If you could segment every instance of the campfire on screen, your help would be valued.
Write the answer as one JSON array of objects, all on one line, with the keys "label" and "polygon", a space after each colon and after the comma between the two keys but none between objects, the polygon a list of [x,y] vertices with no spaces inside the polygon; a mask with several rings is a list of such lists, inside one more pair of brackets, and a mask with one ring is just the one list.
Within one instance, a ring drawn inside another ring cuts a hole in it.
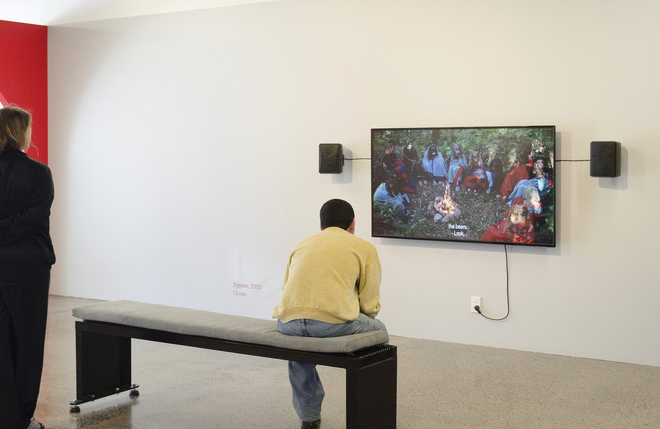
[{"label": "campfire on screen", "polygon": [[459,219],[461,212],[456,203],[452,198],[452,194],[451,187],[449,183],[447,183],[445,189],[445,193],[443,198],[438,201],[434,201],[434,206],[437,212],[443,215],[442,221],[446,222],[452,220]]}]

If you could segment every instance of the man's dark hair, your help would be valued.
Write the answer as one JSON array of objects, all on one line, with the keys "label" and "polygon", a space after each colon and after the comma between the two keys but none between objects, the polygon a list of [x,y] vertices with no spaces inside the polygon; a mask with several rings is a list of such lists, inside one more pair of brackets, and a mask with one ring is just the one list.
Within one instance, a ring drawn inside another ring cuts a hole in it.
[{"label": "man's dark hair", "polygon": [[325,229],[329,227],[337,227],[348,230],[355,216],[352,206],[346,201],[339,199],[333,199],[326,202],[321,208],[320,213],[321,229]]}]

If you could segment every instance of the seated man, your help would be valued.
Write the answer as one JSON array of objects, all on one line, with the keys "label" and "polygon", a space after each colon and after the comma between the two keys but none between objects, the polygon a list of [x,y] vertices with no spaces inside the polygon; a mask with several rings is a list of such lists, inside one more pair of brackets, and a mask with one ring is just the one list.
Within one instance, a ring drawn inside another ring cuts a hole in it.
[{"label": "seated man", "polygon": [[[385,325],[375,318],[380,309],[380,289],[381,267],[376,249],[372,244],[353,235],[355,226],[354,211],[348,202],[334,198],[323,205],[320,212],[321,232],[303,239],[295,245],[287,265],[282,293],[272,316],[278,319],[278,330],[285,335],[316,337],[333,337],[387,329]],[[320,428],[321,403],[324,397],[324,390],[314,364],[289,362],[289,377],[293,392],[293,405],[301,421],[303,429]]]}]

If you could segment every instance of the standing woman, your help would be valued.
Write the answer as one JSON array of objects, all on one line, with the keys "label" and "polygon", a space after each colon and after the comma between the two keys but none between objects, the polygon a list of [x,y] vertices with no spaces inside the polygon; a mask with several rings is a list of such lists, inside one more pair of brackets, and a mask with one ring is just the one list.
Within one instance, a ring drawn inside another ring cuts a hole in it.
[{"label": "standing woman", "polygon": [[54,194],[51,172],[47,166],[28,157],[25,153],[31,142],[31,114],[17,107],[5,107],[0,109],[0,420],[3,429],[39,429],[45,427],[33,419],[39,392],[42,372],[51,265],[56,261],[49,232],[49,216]]}]

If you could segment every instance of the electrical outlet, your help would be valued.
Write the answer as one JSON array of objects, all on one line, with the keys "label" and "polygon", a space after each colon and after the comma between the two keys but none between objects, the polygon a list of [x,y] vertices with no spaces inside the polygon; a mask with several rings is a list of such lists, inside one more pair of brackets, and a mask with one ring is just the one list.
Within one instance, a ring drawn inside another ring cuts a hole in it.
[{"label": "electrical outlet", "polygon": [[481,310],[481,297],[473,296],[471,298],[471,312],[476,313],[478,312],[474,309],[475,306],[479,306]]}]

